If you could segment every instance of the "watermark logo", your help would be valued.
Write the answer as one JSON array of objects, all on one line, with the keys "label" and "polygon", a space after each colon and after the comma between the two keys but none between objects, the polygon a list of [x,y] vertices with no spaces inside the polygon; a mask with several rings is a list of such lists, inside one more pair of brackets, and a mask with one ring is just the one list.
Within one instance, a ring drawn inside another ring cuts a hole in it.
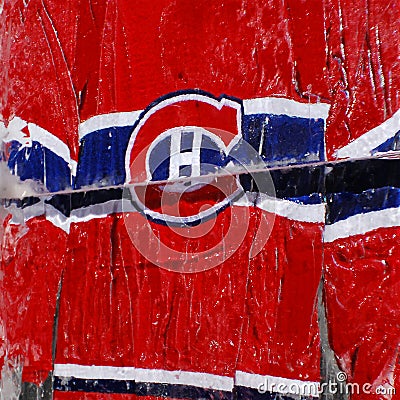
[{"label": "watermark logo", "polygon": [[340,371],[336,375],[336,379],[321,383],[317,382],[307,382],[291,380],[283,378],[267,378],[257,387],[260,394],[271,393],[279,393],[287,395],[305,396],[309,396],[318,398],[321,394],[330,394],[328,395],[343,394],[347,395],[358,394],[392,396],[396,393],[396,389],[390,384],[379,385],[366,382],[365,383],[347,382],[348,378],[345,372]]}]

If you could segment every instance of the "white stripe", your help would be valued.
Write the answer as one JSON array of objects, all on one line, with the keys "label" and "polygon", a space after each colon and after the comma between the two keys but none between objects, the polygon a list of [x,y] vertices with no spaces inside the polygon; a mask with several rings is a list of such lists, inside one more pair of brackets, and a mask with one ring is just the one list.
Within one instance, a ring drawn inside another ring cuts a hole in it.
[{"label": "white stripe", "polygon": [[325,203],[317,204],[300,204],[293,201],[282,199],[273,198],[264,194],[260,194],[259,198],[257,199],[256,206],[265,211],[270,212],[289,219],[306,222],[317,223],[323,223],[325,219]]},{"label": "white stripe", "polygon": [[23,132],[21,132],[22,129],[27,126],[27,122],[18,117],[14,117],[9,123],[7,127],[5,127],[4,123],[2,123],[3,137],[3,141],[5,142],[9,142],[15,140],[21,143],[25,143],[30,140],[29,139]]},{"label": "white stripe", "polygon": [[[15,216],[12,222],[18,224],[41,215],[45,215],[47,220],[57,227],[69,233],[71,224],[86,222],[98,218],[104,218],[112,214],[126,212],[138,212],[128,199],[115,199],[103,203],[91,205],[87,207],[77,209],[72,211],[70,217],[67,217],[51,205],[41,202],[23,209],[17,208],[12,212]],[[294,220],[306,222],[319,223],[324,222],[325,214],[325,204],[299,204],[291,201],[273,198],[255,193],[247,193],[231,204],[234,206],[241,207],[253,207],[256,200],[256,206],[266,211]]]},{"label": "white stripe", "polygon": [[327,119],[329,113],[330,105],[326,103],[301,103],[291,99],[272,97],[252,99],[243,100],[244,114],[248,115],[253,114],[262,114],[285,115],[297,117],[316,119]]},{"label": "white stripe", "polygon": [[78,165],[76,161],[72,159],[70,159],[69,164],[70,169],[71,171],[71,175],[75,177],[77,172],[77,165]]},{"label": "white stripe", "polygon": [[10,220],[10,224],[20,225],[32,218],[41,216],[45,214],[45,205],[42,201],[24,209],[18,207],[14,204],[9,205],[11,206],[4,207],[7,212],[12,216]]},{"label": "white stripe", "polygon": [[83,379],[109,379],[125,381],[133,380],[137,382],[159,383],[185,385],[217,390],[229,391],[233,391],[234,382],[233,378],[205,373],[182,371],[170,371],[158,369],[148,369],[129,367],[94,366],[71,364],[54,364],[54,375],[58,377],[73,377]]},{"label": "white stripe", "polygon": [[85,222],[90,220],[94,218],[106,217],[112,214],[120,213],[125,212],[137,212],[137,211],[132,204],[128,199],[114,199],[103,203],[95,204],[91,205],[87,207],[76,209],[71,212],[71,218],[73,222]]},{"label": "white stripe", "polygon": [[287,395],[288,394],[294,394],[306,395],[314,397],[319,397],[318,391],[320,386],[319,382],[297,380],[267,375],[252,374],[241,371],[237,371],[235,377],[235,385],[240,386]]},{"label": "white stripe", "polygon": [[384,210],[372,211],[367,213],[354,215],[344,220],[339,221],[333,224],[325,226],[324,237],[324,242],[332,242],[338,239],[357,235],[361,235],[376,229],[400,226],[400,208],[389,208]]},{"label": "white stripe", "polygon": [[0,121],[0,144],[4,141],[8,133],[7,128],[5,126],[4,122]]},{"label": "white stripe", "polygon": [[17,208],[13,205],[6,208],[12,215],[11,223],[18,224],[23,224],[31,219],[36,217],[45,216],[47,221],[48,221],[68,234],[69,234],[70,228],[71,220],[51,205],[42,201],[24,209]]},{"label": "white stripe", "polygon": [[52,206],[42,201],[33,205],[23,209],[17,207],[13,204],[5,209],[12,215],[12,217],[9,223],[18,225],[23,224],[32,219],[36,217],[45,216],[47,221],[51,223],[55,226],[61,229],[67,233],[69,233],[70,227],[70,222],[68,218],[59,211]]},{"label": "white stripe", "polygon": [[97,115],[83,122],[79,126],[79,139],[81,139],[88,134],[99,130],[104,129],[115,127],[133,126],[142,111],[140,109],[139,111],[125,112]]},{"label": "white stripe", "polygon": [[62,214],[61,212],[51,206],[50,206],[46,204],[45,207],[45,214],[46,220],[53,224],[57,228],[61,229],[68,234],[70,233],[71,219]]},{"label": "white stripe", "polygon": [[70,161],[70,151],[67,145],[57,137],[48,131],[33,123],[27,123],[30,135],[30,140],[23,133],[19,131],[11,131],[4,141],[10,142],[9,141],[15,140],[22,144],[26,143],[26,140],[39,142],[43,146],[47,148],[60,157],[69,163]]},{"label": "white stripe", "polygon": [[246,192],[245,194],[236,200],[232,203],[233,206],[246,207],[254,207],[257,197],[258,197],[258,193],[254,192]]},{"label": "white stripe", "polygon": [[369,131],[337,151],[337,158],[345,158],[349,157],[354,158],[360,158],[370,156],[371,151],[389,139],[395,136],[395,135],[400,129],[400,108],[393,116],[385,121],[381,124]]},{"label": "white stripe", "polygon": [[131,212],[137,212],[137,211],[128,199],[119,200],[115,199],[103,203],[91,205],[90,206],[78,209],[72,211],[70,217],[67,217],[51,205],[42,201],[26,208],[22,209],[12,205],[6,208],[13,216],[11,222],[14,224],[22,224],[30,219],[44,215],[49,222],[69,234],[71,223],[78,223],[87,222],[93,219],[104,218],[114,213]]},{"label": "white stripe", "polygon": [[65,216],[57,210],[50,206],[52,209],[51,211],[46,209],[46,218],[56,226],[62,229],[69,234],[71,223],[81,223],[90,221],[96,219],[105,218],[116,213],[128,212],[132,213],[137,211],[129,200],[125,199],[119,200],[120,199],[115,199],[103,203],[90,205],[90,206],[78,209],[72,211],[70,217]]},{"label": "white stripe", "polygon": [[374,153],[374,157],[376,157],[382,159],[399,159],[400,157],[400,151],[396,150],[388,150],[390,151],[378,152]]}]

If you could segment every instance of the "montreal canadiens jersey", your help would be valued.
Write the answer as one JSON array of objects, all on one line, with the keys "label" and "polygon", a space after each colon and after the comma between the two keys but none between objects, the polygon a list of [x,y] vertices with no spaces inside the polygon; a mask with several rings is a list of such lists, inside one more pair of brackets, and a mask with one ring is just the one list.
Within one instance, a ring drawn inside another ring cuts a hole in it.
[{"label": "montreal canadiens jersey", "polygon": [[370,383],[376,398],[389,398],[376,389],[396,387],[398,358],[398,283],[396,239],[399,232],[397,161],[379,158],[396,155],[399,130],[399,82],[398,39],[388,39],[397,26],[398,5],[323,3],[223,1],[133,2],[79,2],[34,1],[5,4],[0,19],[2,60],[0,74],[1,86],[8,88],[0,106],[3,160],[22,182],[35,182],[43,190],[20,199],[7,199],[2,232],[2,375],[19,373],[21,382],[51,387],[53,399],[202,399],[317,398],[321,376],[321,343],[318,322],[318,291],[323,286],[330,347],[350,383]]}]

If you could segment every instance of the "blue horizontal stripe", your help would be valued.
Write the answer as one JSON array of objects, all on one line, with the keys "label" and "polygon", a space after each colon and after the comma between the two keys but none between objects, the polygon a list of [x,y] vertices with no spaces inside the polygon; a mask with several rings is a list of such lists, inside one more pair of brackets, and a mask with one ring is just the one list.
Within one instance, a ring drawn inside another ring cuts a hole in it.
[{"label": "blue horizontal stripe", "polygon": [[270,166],[295,164],[316,161],[323,161],[325,157],[324,146],[324,119],[313,119],[283,115],[263,114],[243,115],[243,138],[250,144],[260,153],[266,163]]},{"label": "blue horizontal stripe", "polygon": [[303,196],[286,198],[286,200],[294,202],[300,204],[310,204],[308,205],[315,204],[320,204],[324,203],[324,196],[320,193],[311,193],[313,194]]},{"label": "blue horizontal stripe", "polygon": [[125,127],[115,127],[99,130],[86,135],[81,141],[77,171],[74,187],[79,188],[90,185],[105,186],[123,184],[126,176],[125,171],[125,155],[132,129],[131,125]]},{"label": "blue horizontal stripe", "polygon": [[20,143],[13,141],[9,151],[8,167],[14,174],[18,175],[21,180],[27,180],[29,179],[40,182],[45,185],[50,192],[65,190],[71,187],[71,171],[67,162],[46,147],[42,146],[39,142],[33,141],[31,147],[23,147]]},{"label": "blue horizontal stripe", "polygon": [[371,154],[374,154],[378,152],[386,152],[390,151],[399,150],[400,148],[400,129],[394,136],[388,139],[380,145],[375,148],[371,151]]},{"label": "blue horizontal stripe", "polygon": [[374,211],[390,208],[400,207],[400,189],[392,187],[382,187],[384,188],[373,189],[369,189],[360,193],[349,193],[349,192],[329,194],[327,197],[328,210],[327,223],[330,224],[346,219],[354,215]]},{"label": "blue horizontal stripe", "polygon": [[[243,116],[243,137],[258,153],[261,145],[261,156],[268,166],[292,164],[315,161],[322,161],[324,157],[324,121],[283,115],[257,114]],[[74,189],[95,184],[99,186],[117,185],[125,182],[125,155],[133,126],[107,128],[95,131],[86,135],[81,139],[80,146],[77,173],[73,183]],[[67,162],[37,142],[33,142],[31,147],[23,147],[18,142],[14,142],[11,147],[8,165],[22,180],[29,179],[45,182],[49,191],[55,191],[64,190],[71,187],[71,172]],[[203,164],[222,166],[228,162],[230,158],[220,160],[221,155],[218,150],[213,151],[205,149],[201,154]],[[251,154],[247,155],[245,151],[239,148],[240,160],[245,164],[252,164]]]},{"label": "blue horizontal stripe", "polygon": [[86,379],[55,377],[53,387],[57,391],[80,392],[127,394],[134,394],[137,396],[150,396],[180,399],[192,399],[197,400],[201,399],[208,400],[233,400],[233,392],[221,391],[184,385],[178,385],[158,383],[153,383],[130,381],[125,381],[106,379]]},{"label": "blue horizontal stripe", "polygon": [[[133,394],[137,396],[149,396],[178,399],[209,400],[293,400],[292,396],[270,392],[261,393],[256,389],[239,386],[235,386],[232,392],[209,389],[186,385],[180,385],[156,383],[129,381],[106,379],[81,379],[73,377],[68,378],[62,377],[55,377],[53,387],[54,391],[73,392],[100,393],[111,394]],[[299,400],[303,400],[314,399],[310,396],[295,397]]]}]

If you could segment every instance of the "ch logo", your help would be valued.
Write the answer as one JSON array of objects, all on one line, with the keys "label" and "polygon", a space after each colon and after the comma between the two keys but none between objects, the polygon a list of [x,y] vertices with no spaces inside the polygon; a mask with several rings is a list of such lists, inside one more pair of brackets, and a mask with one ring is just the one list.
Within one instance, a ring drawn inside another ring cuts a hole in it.
[{"label": "ch logo", "polygon": [[[124,193],[125,204],[133,205],[139,212],[124,211],[124,222],[131,240],[137,251],[154,265],[176,272],[199,272],[218,266],[234,254],[248,236],[252,238],[252,247],[248,249],[250,257],[258,253],[267,240],[273,224],[273,216],[259,220],[258,228],[251,224],[251,202],[248,202],[235,169],[246,170],[246,166],[240,163],[242,153],[260,167],[262,161],[259,155],[241,136],[242,105],[240,101],[223,97],[217,98],[201,91],[191,91],[167,96],[151,104],[141,115],[133,129],[125,159],[127,183]],[[273,184],[268,172],[253,177],[259,189]],[[258,180],[262,175],[263,183]]]},{"label": "ch logo", "polygon": [[[241,101],[223,97],[218,99],[207,93],[199,91],[191,91],[167,96],[153,103],[142,113],[133,129],[126,156],[126,171],[128,183],[140,185],[147,182],[145,195],[140,188],[131,190],[132,200],[139,211],[148,218],[155,222],[178,226],[196,225],[215,216],[243,193],[237,181],[233,182],[231,176],[228,183],[221,180],[217,190],[212,176],[221,171],[228,163],[230,150],[241,141],[241,128],[242,106]],[[179,193],[178,201],[185,201],[185,197],[194,190],[210,190],[209,184],[214,184],[214,190],[221,191],[219,195],[213,196],[207,207],[200,210],[193,209],[193,215],[178,215],[179,204],[172,212],[170,208],[162,210],[155,197],[168,194],[170,204],[172,193]],[[152,185],[151,182],[163,183],[163,185]]]}]

